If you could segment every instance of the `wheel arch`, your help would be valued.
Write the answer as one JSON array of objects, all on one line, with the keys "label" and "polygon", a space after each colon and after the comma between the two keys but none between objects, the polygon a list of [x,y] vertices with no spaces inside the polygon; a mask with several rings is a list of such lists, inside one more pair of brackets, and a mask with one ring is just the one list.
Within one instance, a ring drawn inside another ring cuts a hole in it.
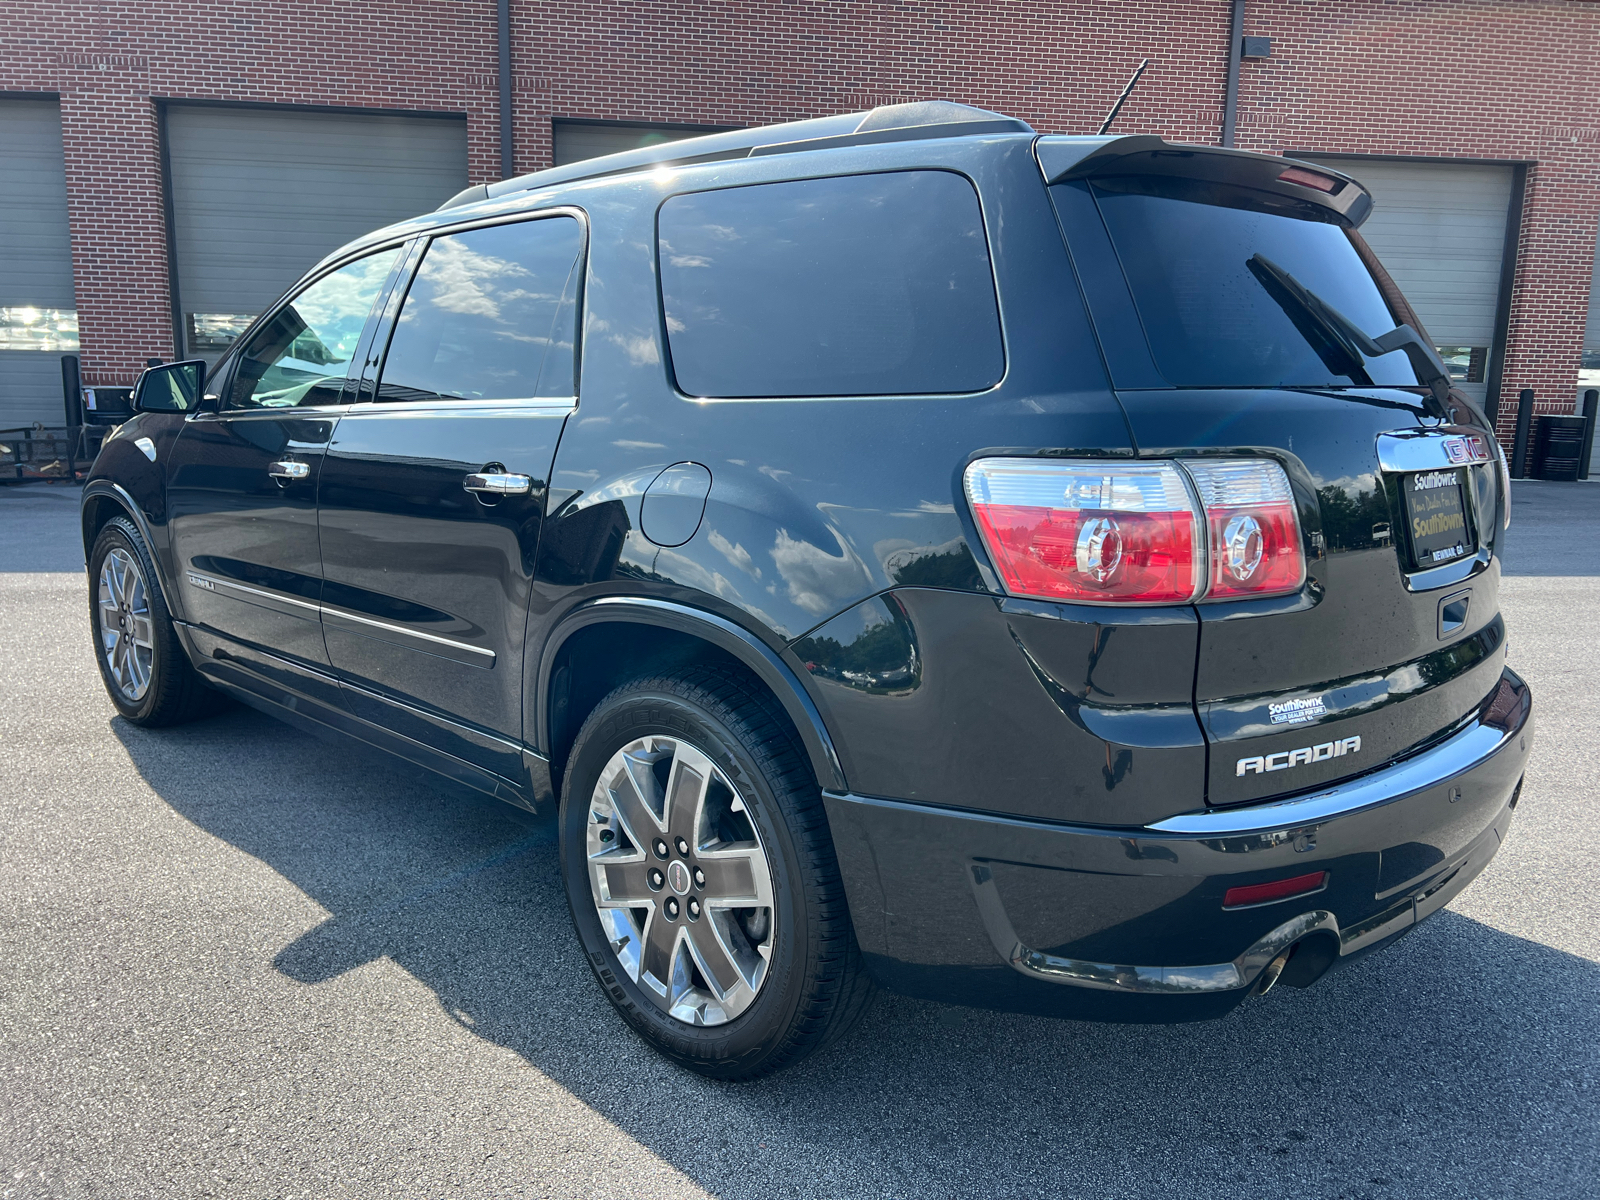
[{"label": "wheel arch", "polygon": [[175,604],[175,592],[164,576],[160,553],[147,517],[128,491],[116,483],[103,479],[98,479],[86,484],[81,502],[80,517],[86,568],[96,539],[105,525],[116,516],[125,516],[132,521],[149,551],[155,570],[156,582],[169,613],[182,620],[182,609]]},{"label": "wheel arch", "polygon": [[[797,732],[819,785],[825,790],[847,790],[833,742],[815,702],[790,666],[759,638],[727,619],[686,605],[643,597],[605,597],[585,602],[561,620],[544,646],[533,687],[533,737],[549,759],[553,783],[558,793],[568,751],[585,716],[604,695],[630,677],[638,677],[638,668],[579,673],[564,669],[583,647],[604,646],[612,664],[621,658],[623,648],[646,648],[646,670],[667,669],[711,655],[734,660],[758,679],[781,704]],[[556,695],[559,688],[571,689],[576,680],[580,694],[571,700]]]}]

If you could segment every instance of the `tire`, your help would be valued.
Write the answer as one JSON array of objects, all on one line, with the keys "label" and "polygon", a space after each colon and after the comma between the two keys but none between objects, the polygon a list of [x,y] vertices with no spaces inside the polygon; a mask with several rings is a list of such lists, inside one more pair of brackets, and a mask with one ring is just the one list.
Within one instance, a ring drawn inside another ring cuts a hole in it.
[{"label": "tire", "polygon": [[108,696],[123,718],[142,727],[162,727],[186,722],[222,706],[220,695],[204,683],[181,645],[160,588],[152,556],[137,528],[127,517],[109,519],[98,535],[89,556],[89,617],[96,659]]},{"label": "tire", "polygon": [[724,1080],[750,1079],[787,1066],[841,1037],[866,1009],[874,988],[860,961],[819,790],[791,726],[774,698],[737,669],[704,665],[670,676],[638,680],[612,691],[588,716],[571,750],[559,814],[562,873],[579,940],[603,990],[626,1022],[657,1050],[701,1075]]}]

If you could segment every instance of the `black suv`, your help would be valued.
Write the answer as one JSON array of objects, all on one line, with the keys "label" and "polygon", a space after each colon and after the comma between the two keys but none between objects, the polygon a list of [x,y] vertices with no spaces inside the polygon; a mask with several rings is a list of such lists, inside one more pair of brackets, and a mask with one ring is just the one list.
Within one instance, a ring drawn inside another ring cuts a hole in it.
[{"label": "black suv", "polygon": [[556,814],[571,914],[595,975],[626,1021],[661,1051],[710,1076],[745,1078],[792,1061],[846,1030],[878,983],[914,995],[984,1007],[1141,1023],[1215,1017],[1279,982],[1299,986],[1401,935],[1465,888],[1506,836],[1529,752],[1530,691],[1506,666],[1496,549],[1509,516],[1506,470],[1488,422],[1449,380],[1412,311],[1356,230],[1372,203],[1360,183],[1317,165],[1148,137],[1047,137],[996,113],[936,102],[695,138],[469,189],[438,212],[368,235],[319,264],[215,365],[171,363],[141,377],[136,415],[105,445],[83,497],[92,622],[109,695],[130,722],[170,725],[228,694],[307,729],[340,731],[510,803]]}]

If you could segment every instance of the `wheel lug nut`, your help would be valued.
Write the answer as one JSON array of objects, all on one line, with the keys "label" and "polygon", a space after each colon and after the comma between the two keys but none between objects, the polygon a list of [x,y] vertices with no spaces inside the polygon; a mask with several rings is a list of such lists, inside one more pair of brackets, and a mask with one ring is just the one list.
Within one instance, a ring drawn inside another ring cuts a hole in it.
[{"label": "wheel lug nut", "polygon": [[649,885],[653,890],[659,890],[664,886],[665,880],[664,876],[659,869],[653,868],[649,872],[647,877]]},{"label": "wheel lug nut", "polygon": [[675,920],[679,915],[679,905],[676,898],[668,898],[665,904],[665,910],[668,917]]},{"label": "wheel lug nut", "polygon": [[659,858],[666,859],[669,855],[669,848],[665,840],[658,838],[653,845],[654,851]]},{"label": "wheel lug nut", "polygon": [[687,900],[687,908],[688,914],[691,919],[698,919],[701,914],[701,907],[699,902],[696,898],[692,897]]},{"label": "wheel lug nut", "polygon": [[700,868],[696,867],[693,873],[693,877],[696,885],[702,887],[705,885],[706,879],[704,872]]},{"label": "wheel lug nut", "polygon": [[687,856],[691,850],[686,840],[681,836],[676,839],[676,847],[679,854],[683,856]]}]

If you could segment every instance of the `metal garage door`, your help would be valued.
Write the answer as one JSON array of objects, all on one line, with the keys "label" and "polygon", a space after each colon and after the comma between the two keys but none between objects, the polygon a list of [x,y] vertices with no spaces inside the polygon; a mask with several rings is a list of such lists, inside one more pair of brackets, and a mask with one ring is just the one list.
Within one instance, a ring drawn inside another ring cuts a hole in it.
[{"label": "metal garage door", "polygon": [[56,101],[0,100],[0,430],[40,423],[59,427],[64,421],[60,357],[78,351],[78,342],[59,106]]},{"label": "metal garage door", "polygon": [[248,322],[323,256],[366,231],[431,210],[467,185],[466,124],[464,119],[312,113],[281,110],[172,105],[166,114],[179,293],[188,356],[214,358]]},{"label": "metal garage door", "polygon": [[1451,369],[1458,387],[1481,404],[1485,399],[1488,358],[1493,344],[1508,211],[1512,194],[1514,168],[1506,166],[1372,160],[1317,156],[1322,161],[1359,179],[1372,193],[1376,206],[1361,231],[1411,302]]},{"label": "metal garage door", "polygon": [[555,120],[553,124],[554,165],[559,166],[633,149],[675,141],[733,127],[683,126],[644,123],[598,122]]}]

